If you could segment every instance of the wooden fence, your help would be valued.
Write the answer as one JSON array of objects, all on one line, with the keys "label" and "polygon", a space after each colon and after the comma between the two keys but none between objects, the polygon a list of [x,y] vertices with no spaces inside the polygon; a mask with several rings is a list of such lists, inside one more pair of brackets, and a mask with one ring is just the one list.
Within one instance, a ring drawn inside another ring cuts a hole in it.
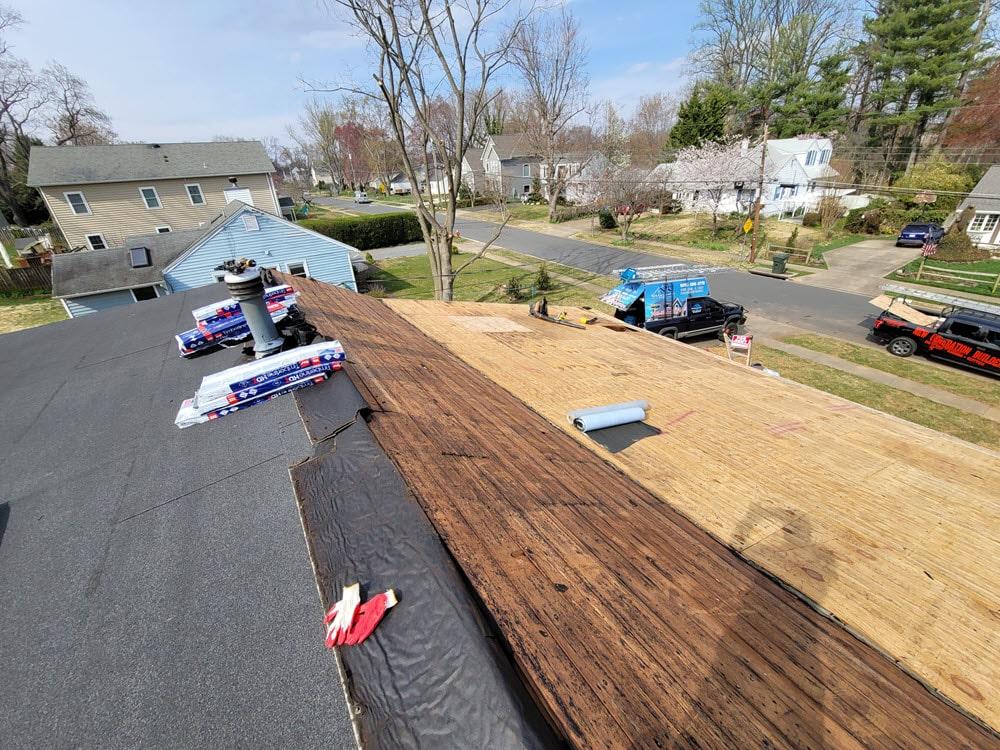
[{"label": "wooden fence", "polygon": [[51,269],[46,266],[32,266],[26,268],[8,269],[0,267],[0,294],[9,293],[36,291],[51,291],[52,286],[51,277]]},{"label": "wooden fence", "polygon": [[934,281],[958,282],[971,286],[989,286],[991,294],[996,294],[1000,288],[1000,273],[978,272],[944,267],[926,264],[926,259],[922,257],[915,279],[918,281],[924,278]]},{"label": "wooden fence", "polygon": [[801,265],[807,265],[811,264],[813,249],[806,250],[791,247],[775,245],[768,243],[765,248],[758,252],[758,257],[765,259],[770,258],[774,252],[782,252],[790,254],[792,262],[796,262],[801,259]]}]

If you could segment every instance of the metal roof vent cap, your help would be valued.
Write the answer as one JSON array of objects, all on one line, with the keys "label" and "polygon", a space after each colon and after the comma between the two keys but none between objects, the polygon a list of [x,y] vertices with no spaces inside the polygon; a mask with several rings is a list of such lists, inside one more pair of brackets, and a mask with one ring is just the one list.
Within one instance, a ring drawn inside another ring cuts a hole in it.
[{"label": "metal roof vent cap", "polygon": [[231,297],[239,302],[242,313],[245,318],[254,341],[255,358],[260,359],[281,350],[285,340],[278,332],[264,301],[264,285],[260,270],[252,260],[242,260],[228,263],[219,269],[228,271],[224,277]]}]

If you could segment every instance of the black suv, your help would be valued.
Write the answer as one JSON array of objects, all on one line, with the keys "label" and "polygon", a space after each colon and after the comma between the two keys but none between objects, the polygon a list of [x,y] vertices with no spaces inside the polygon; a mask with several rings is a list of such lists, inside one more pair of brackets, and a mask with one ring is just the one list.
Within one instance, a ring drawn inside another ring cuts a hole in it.
[{"label": "black suv", "polygon": [[710,297],[691,298],[687,302],[687,314],[678,317],[662,318],[645,321],[645,301],[640,297],[627,311],[615,311],[615,317],[629,324],[644,327],[649,331],[673,338],[683,338],[736,329],[746,323],[746,312],[743,306],[733,303],[718,301]]}]

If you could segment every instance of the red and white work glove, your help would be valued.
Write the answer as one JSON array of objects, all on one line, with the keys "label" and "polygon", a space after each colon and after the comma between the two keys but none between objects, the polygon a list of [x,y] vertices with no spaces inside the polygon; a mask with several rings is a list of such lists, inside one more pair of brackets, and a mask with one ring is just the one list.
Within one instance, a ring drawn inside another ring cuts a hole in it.
[{"label": "red and white work glove", "polygon": [[327,625],[326,644],[328,648],[345,645],[357,645],[363,642],[375,629],[383,617],[386,611],[397,603],[397,599],[392,589],[378,594],[360,606],[359,584],[344,587],[342,599],[335,604],[327,612],[323,622]]}]

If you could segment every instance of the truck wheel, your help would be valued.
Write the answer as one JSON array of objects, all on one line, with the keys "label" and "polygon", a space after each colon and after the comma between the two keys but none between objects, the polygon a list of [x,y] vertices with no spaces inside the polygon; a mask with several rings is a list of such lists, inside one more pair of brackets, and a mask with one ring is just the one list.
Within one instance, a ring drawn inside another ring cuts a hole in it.
[{"label": "truck wheel", "polygon": [[673,339],[677,340],[677,329],[673,328],[664,328],[659,331],[660,335]]},{"label": "truck wheel", "polygon": [[717,335],[720,341],[725,341],[726,334],[733,335],[739,333],[740,319],[735,317],[726,321],[724,325]]},{"label": "truck wheel", "polygon": [[887,344],[887,350],[893,355],[901,357],[907,357],[913,355],[917,349],[917,343],[912,338],[905,336],[901,336],[893,339]]}]

